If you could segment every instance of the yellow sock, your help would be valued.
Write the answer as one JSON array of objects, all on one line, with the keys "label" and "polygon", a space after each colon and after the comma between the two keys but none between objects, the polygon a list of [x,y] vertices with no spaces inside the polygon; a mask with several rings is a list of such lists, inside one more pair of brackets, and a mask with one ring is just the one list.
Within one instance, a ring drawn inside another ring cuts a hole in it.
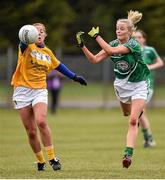
[{"label": "yellow sock", "polygon": [[41,151],[37,153],[35,153],[38,161],[40,163],[44,163],[45,161],[43,154],[43,152]]},{"label": "yellow sock", "polygon": [[49,146],[45,147],[46,153],[47,151],[48,159],[49,160],[55,159],[54,158],[55,156],[53,144],[52,146]]}]

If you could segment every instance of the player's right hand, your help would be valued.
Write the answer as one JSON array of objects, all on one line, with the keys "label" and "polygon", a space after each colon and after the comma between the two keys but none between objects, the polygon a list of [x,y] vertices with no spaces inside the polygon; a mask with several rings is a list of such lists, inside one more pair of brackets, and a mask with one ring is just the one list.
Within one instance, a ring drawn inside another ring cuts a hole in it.
[{"label": "player's right hand", "polygon": [[84,45],[84,41],[82,37],[82,35],[85,33],[83,31],[79,31],[78,33],[77,31],[76,37],[78,45],[78,47],[83,47]]},{"label": "player's right hand", "polygon": [[84,77],[75,75],[73,78],[74,81],[80,83],[82,85],[83,85],[87,86],[87,82]]},{"label": "player's right hand", "polygon": [[89,35],[94,38],[96,38],[99,34],[99,27],[95,28],[96,27],[92,27],[92,29],[88,32],[88,36]]}]

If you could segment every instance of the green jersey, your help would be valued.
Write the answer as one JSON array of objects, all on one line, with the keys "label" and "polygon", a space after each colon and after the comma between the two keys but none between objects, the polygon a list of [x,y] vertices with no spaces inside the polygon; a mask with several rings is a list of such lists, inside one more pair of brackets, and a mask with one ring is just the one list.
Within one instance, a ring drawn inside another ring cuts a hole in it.
[{"label": "green jersey", "polygon": [[[139,82],[145,80],[147,80],[150,73],[149,69],[148,69],[146,64],[143,59],[141,48],[140,44],[133,38],[130,38],[128,42],[124,44],[122,44],[130,50],[130,52],[126,54],[114,54],[110,57],[114,64],[114,67],[115,77],[119,79],[124,79],[128,77],[128,81],[131,82]],[[115,47],[121,45],[118,39],[115,40],[110,42],[109,44],[113,47]]]},{"label": "green jersey", "polygon": [[[158,53],[156,51],[153,47],[145,46],[144,47],[142,50],[144,61],[145,63],[149,65],[154,63],[156,59],[157,58],[159,57]],[[155,73],[156,72],[151,70],[151,73],[149,77],[150,79],[152,89],[154,86]]]}]

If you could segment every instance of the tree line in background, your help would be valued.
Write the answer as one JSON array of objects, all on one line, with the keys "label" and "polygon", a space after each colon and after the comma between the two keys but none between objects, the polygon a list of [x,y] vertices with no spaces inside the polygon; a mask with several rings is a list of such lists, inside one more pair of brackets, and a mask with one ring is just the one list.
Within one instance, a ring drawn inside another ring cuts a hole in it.
[{"label": "tree line in background", "polygon": [[[160,54],[164,54],[165,40],[164,41],[165,33],[165,1],[163,0],[102,0],[32,0],[10,0],[6,1],[2,0],[0,2],[0,52],[4,52],[9,45],[16,49],[19,41],[18,38],[18,32],[21,26],[28,24],[32,24],[36,22],[41,22],[45,24],[47,28],[48,36],[47,41],[47,45],[52,49],[62,48],[64,53],[72,53],[70,54],[81,53],[76,46],[76,42],[75,37],[76,32],[81,30],[87,33],[93,26],[99,26],[101,34],[107,42],[113,40],[115,37],[115,30],[116,20],[119,18],[127,18],[127,13],[130,9],[139,11],[143,13],[143,17],[142,21],[137,24],[138,28],[142,29],[147,33],[148,37],[148,43],[156,48]],[[86,42],[87,46],[91,47],[94,50],[99,48],[95,41],[86,35],[84,38]]]}]

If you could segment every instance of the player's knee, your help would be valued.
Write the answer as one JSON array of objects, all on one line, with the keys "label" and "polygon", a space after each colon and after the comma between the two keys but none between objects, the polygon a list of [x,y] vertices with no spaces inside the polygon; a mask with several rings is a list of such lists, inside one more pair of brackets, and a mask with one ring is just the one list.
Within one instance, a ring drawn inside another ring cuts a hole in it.
[{"label": "player's knee", "polygon": [[38,115],[36,119],[35,119],[39,128],[45,128],[46,125],[47,127],[46,116],[44,115],[39,115],[39,117]]},{"label": "player's knee", "polygon": [[38,122],[38,126],[40,129],[44,129],[47,125],[46,121],[42,119],[39,121]]},{"label": "player's knee", "polygon": [[28,135],[30,139],[35,139],[37,135],[37,131],[34,129],[32,129],[28,131]]},{"label": "player's knee", "polygon": [[136,126],[138,122],[137,123],[137,118],[132,116],[131,118],[130,116],[129,125],[132,126]]}]

